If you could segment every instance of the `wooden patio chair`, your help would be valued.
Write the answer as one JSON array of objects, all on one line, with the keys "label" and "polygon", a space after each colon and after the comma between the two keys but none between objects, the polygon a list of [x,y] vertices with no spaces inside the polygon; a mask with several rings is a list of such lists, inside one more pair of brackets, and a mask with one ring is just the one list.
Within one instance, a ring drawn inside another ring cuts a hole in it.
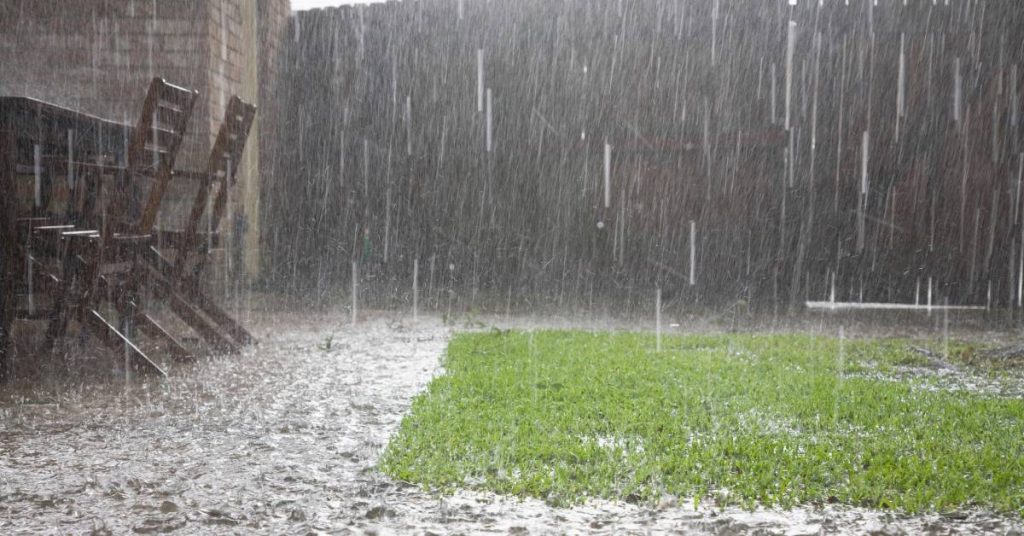
[{"label": "wooden patio chair", "polygon": [[[236,181],[237,170],[257,108],[233,95],[228,104],[227,109],[211,151],[205,172],[177,170],[175,176],[196,179],[199,183],[184,231],[161,231],[176,253],[171,261],[154,248],[149,251],[150,264],[158,275],[156,282],[158,295],[167,300],[175,313],[214,347],[234,352],[241,346],[252,344],[255,340],[240,324],[223,310],[201,290],[200,280],[212,246],[220,242],[218,230],[228,202],[228,190]],[[206,233],[199,233],[203,214],[209,210]],[[215,183],[218,191],[210,209],[209,200]],[[229,335],[225,338],[219,330]]]},{"label": "wooden patio chair", "polygon": [[[130,135],[124,166],[82,163],[97,174],[112,177],[114,183],[109,192],[94,191],[97,198],[106,192],[105,201],[90,209],[101,212],[99,229],[39,228],[37,232],[59,235],[59,254],[61,269],[59,274],[40,274],[41,282],[54,288],[55,300],[45,338],[44,349],[52,349],[57,340],[65,335],[69,319],[73,318],[112,350],[125,350],[138,368],[163,374],[162,370],[131,341],[136,327],[164,343],[175,358],[190,358],[190,353],[142,309],[140,288],[145,274],[144,257],[152,241],[153,227],[173,173],[174,163],[182,143],[197,95],[196,91],[176,86],[156,77],[150,84],[139,121]],[[108,297],[121,318],[116,327],[100,313],[100,305]],[[141,194],[140,185],[147,181],[151,183],[147,194]]]}]

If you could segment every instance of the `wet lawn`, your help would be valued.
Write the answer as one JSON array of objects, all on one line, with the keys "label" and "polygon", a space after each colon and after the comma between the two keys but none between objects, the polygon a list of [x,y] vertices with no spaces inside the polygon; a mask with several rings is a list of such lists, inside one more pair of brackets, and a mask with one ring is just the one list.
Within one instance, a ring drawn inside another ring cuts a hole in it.
[{"label": "wet lawn", "polygon": [[418,398],[385,452],[380,467],[393,477],[442,491],[462,487],[543,498],[555,504],[571,504],[593,497],[655,503],[669,496],[739,505],[836,503],[919,512],[977,507],[1018,515],[1024,514],[1024,399],[962,389],[948,389],[926,377],[892,376],[888,371],[929,364],[904,341],[855,341],[805,335],[731,335],[664,337],[660,353],[651,334],[568,331],[496,331],[457,335],[447,349],[445,374],[436,378]]}]

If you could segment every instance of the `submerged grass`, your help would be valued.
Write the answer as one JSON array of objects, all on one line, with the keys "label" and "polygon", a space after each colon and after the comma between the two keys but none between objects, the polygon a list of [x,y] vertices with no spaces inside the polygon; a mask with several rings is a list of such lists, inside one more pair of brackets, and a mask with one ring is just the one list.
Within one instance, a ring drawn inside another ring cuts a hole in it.
[{"label": "submerged grass", "polygon": [[540,331],[463,334],[453,338],[447,352],[446,369],[416,401],[382,458],[382,469],[393,477],[441,490],[469,487],[569,504],[591,497],[651,501],[665,494],[747,506],[834,502],[909,511],[948,510],[975,506],[1024,516],[1024,400],[920,388],[908,382],[882,381],[850,374],[866,363],[901,365],[920,360],[902,341],[848,341],[804,335],[737,335],[665,337],[662,352],[656,352],[653,337],[647,334]]}]

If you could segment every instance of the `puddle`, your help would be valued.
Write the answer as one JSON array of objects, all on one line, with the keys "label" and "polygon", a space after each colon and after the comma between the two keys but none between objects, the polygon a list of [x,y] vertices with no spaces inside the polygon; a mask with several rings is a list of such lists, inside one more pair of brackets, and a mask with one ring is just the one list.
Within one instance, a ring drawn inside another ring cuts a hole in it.
[{"label": "puddle", "polygon": [[1007,398],[1017,398],[1024,397],[1024,375],[1020,369],[993,371],[978,370],[971,367],[961,366],[950,366],[941,368],[900,365],[881,367],[875,362],[863,362],[858,365],[859,371],[843,374],[847,378],[860,378],[875,381],[907,383],[915,389],[936,391],[963,392],[985,396]]}]

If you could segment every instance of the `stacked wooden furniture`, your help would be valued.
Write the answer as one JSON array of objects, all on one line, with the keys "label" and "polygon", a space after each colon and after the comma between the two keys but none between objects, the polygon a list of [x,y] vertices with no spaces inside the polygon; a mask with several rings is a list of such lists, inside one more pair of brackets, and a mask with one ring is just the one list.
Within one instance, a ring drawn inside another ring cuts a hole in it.
[{"label": "stacked wooden furniture", "polygon": [[[199,184],[184,231],[163,233],[176,253],[171,261],[155,248],[149,248],[147,259],[155,272],[154,281],[157,295],[167,301],[173,311],[212,346],[222,351],[237,352],[240,346],[252,344],[255,340],[241,325],[221,308],[202,290],[201,275],[208,262],[210,250],[218,236],[217,232],[226,210],[229,187],[235,183],[238,166],[256,111],[255,107],[234,96],[229,102],[225,116],[210,154],[205,172],[178,171],[177,176],[194,178]],[[201,235],[199,228],[203,213],[207,211],[211,192],[215,186],[217,193],[208,214],[206,234]]]},{"label": "stacked wooden furniture", "polygon": [[[233,97],[204,173],[176,171],[174,167],[198,93],[155,79],[151,82],[138,123],[131,129],[124,127],[120,137],[107,132],[107,140],[88,152],[73,143],[74,129],[65,151],[47,150],[47,143],[32,143],[34,159],[30,168],[36,175],[33,207],[25,211],[15,204],[17,175],[27,169],[17,163],[24,158],[24,135],[17,120],[7,121],[0,133],[0,189],[11,193],[2,209],[12,215],[0,223],[4,239],[0,257],[3,297],[0,306],[0,376],[8,370],[12,318],[47,322],[41,349],[48,353],[68,334],[71,323],[99,339],[116,357],[126,359],[135,370],[164,375],[164,370],[139,347],[137,336],[145,335],[177,360],[191,359],[194,354],[150,314],[148,295],[167,302],[168,308],[216,351],[235,352],[254,339],[204,292],[200,283],[211,245],[219,241],[214,233],[223,215],[227,197],[256,109]],[[155,228],[171,180],[186,180],[198,183],[192,209],[183,231],[168,231]],[[58,167],[67,174],[67,194],[55,204],[52,199],[41,200],[41,191],[50,192],[53,185],[39,179],[43,169],[49,178]],[[205,235],[198,231],[212,188],[218,188]],[[170,252],[156,249],[157,237],[168,239]],[[78,131],[96,122],[82,119]],[[49,209],[56,205],[63,207],[58,215]],[[45,301],[45,307],[35,307],[35,301]],[[28,299],[11,299],[20,292]]]}]

